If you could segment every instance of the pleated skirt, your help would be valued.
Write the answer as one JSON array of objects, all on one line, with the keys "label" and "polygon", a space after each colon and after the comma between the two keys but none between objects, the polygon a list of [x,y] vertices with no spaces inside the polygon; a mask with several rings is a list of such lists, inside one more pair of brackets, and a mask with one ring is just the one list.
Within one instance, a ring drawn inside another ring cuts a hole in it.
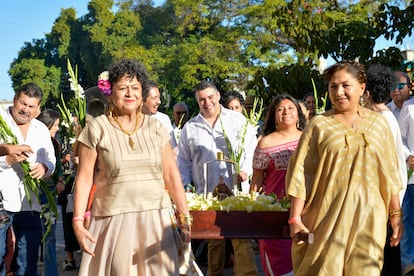
[{"label": "pleated skirt", "polygon": [[94,250],[95,256],[83,253],[79,272],[80,276],[93,276],[98,275],[125,276],[130,275],[149,276],[178,275],[178,256],[176,244],[174,238],[169,209],[162,209],[128,213],[106,217],[96,217],[92,218],[89,230],[91,234],[97,241],[96,243],[90,242],[89,246]]}]

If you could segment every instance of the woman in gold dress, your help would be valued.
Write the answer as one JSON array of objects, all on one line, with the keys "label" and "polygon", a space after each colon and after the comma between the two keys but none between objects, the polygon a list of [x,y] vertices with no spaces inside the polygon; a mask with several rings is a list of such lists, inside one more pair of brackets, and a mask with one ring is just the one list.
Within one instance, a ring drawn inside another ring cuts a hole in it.
[{"label": "woman in gold dress", "polygon": [[[366,86],[366,74],[362,64],[351,61],[343,61],[329,67],[324,73],[328,85],[329,97],[334,107],[325,113],[314,117],[303,132],[297,148],[290,160],[286,177],[287,193],[292,198],[292,203],[289,223],[291,228],[293,269],[296,275],[380,275],[383,261],[383,250],[386,239],[386,227],[389,216],[393,232],[390,243],[393,247],[400,242],[402,232],[401,213],[398,194],[401,188],[401,181],[398,169],[397,156],[393,136],[383,115],[364,108],[359,103]],[[314,242],[310,244],[297,240],[298,232],[314,232]]]},{"label": "woman in gold dress", "polygon": [[[170,136],[158,120],[141,113],[142,95],[148,88],[148,78],[145,68],[136,60],[122,60],[110,66],[108,81],[110,88],[103,89],[112,108],[108,113],[94,118],[87,124],[78,138],[79,144],[79,168],[76,178],[73,225],[75,233],[83,252],[79,275],[178,275],[178,256],[170,213],[172,203],[170,195],[176,206],[181,220],[180,225],[186,240],[190,240],[190,229],[191,219],[187,206],[183,186],[170,143]],[[89,192],[93,183],[96,185],[95,195],[89,229],[85,229],[83,223]]]}]

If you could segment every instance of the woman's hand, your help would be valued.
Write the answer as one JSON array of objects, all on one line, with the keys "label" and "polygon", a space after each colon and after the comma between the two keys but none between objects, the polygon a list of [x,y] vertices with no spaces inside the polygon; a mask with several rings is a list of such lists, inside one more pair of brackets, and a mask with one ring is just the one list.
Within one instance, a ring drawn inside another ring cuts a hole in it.
[{"label": "woman's hand", "polygon": [[393,247],[397,246],[399,243],[402,237],[403,229],[402,219],[401,216],[393,216],[395,217],[390,217],[390,222],[393,232],[390,238],[390,245]]},{"label": "woman's hand", "polygon": [[84,223],[83,219],[78,221],[74,221],[72,222],[75,235],[78,241],[80,246],[84,252],[93,256],[95,256],[94,252],[89,248],[87,244],[87,240],[92,241],[90,242],[96,243],[96,239],[94,239],[87,229],[84,227]]},{"label": "woman's hand", "polygon": [[237,175],[237,181],[240,183],[246,181],[248,178],[248,176],[246,172],[242,171],[240,171]]},{"label": "woman's hand", "polygon": [[180,225],[179,227],[183,235],[183,238],[185,242],[189,243],[191,240],[191,226],[185,223],[180,223]]},{"label": "woman's hand", "polygon": [[304,233],[308,233],[310,232],[302,222],[301,219],[300,221],[296,221],[290,224],[290,235],[292,239],[292,241],[297,243],[298,244],[302,244],[305,242],[302,240],[300,240],[298,234],[302,232]]}]

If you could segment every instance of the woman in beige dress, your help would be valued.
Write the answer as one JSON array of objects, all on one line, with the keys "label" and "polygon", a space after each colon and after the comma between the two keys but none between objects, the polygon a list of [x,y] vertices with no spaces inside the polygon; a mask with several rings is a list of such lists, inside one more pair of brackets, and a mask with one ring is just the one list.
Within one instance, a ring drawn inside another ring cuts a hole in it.
[{"label": "woman in beige dress", "polygon": [[[323,114],[315,116],[309,123],[302,134],[298,145],[290,160],[286,177],[287,193],[292,199],[292,203],[289,223],[291,228],[293,268],[295,275],[380,275],[383,262],[383,250],[386,240],[386,225],[389,218],[393,231],[390,242],[391,246],[397,245],[401,238],[402,232],[401,211],[399,201],[399,192],[402,187],[398,166],[394,140],[385,117],[378,113],[362,107],[359,103],[366,86],[366,76],[364,67],[359,63],[351,61],[344,61],[333,65],[325,70],[325,77],[328,83],[329,96],[334,108]],[[297,236],[299,232],[314,232],[314,242],[311,244],[298,241]]]},{"label": "woman in beige dress", "polygon": [[[184,190],[169,140],[169,135],[159,121],[141,113],[142,95],[148,88],[148,78],[145,68],[136,60],[122,60],[111,65],[109,71],[109,79],[110,89],[103,89],[110,105],[109,112],[90,121],[85,127],[79,137],[79,169],[76,177],[73,226],[77,238],[84,252],[82,258],[79,275],[178,275],[178,255],[173,233],[173,227],[170,215],[171,198],[176,205],[180,219],[180,225],[186,240],[190,240],[190,229],[191,219],[187,207]],[[89,230],[85,229],[83,223],[89,192],[94,182],[96,186],[95,196]]]}]

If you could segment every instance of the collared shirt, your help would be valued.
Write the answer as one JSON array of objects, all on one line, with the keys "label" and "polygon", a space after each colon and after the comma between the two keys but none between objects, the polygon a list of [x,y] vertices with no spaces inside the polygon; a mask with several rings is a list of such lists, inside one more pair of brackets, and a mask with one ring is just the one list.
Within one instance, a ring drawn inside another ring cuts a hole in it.
[{"label": "collared shirt", "polygon": [[390,110],[392,112],[396,119],[398,119],[399,115],[401,111],[401,109],[397,107],[393,100],[391,101],[386,105]]},{"label": "collared shirt", "polygon": [[379,112],[384,115],[390,127],[391,132],[393,136],[396,148],[397,154],[398,165],[402,182],[402,186],[403,188],[400,192],[400,205],[402,205],[403,199],[405,194],[407,183],[407,167],[405,153],[406,149],[404,149],[402,142],[401,133],[399,125],[397,120],[391,112],[387,110]]},{"label": "collared shirt", "polygon": [[[7,123],[9,127],[18,140],[18,144],[25,144],[31,146],[34,152],[29,157],[27,160],[32,166],[36,163],[44,163],[48,169],[43,177],[46,178],[53,174],[55,167],[56,159],[49,131],[46,125],[36,119],[31,120],[29,128],[25,139],[24,139],[18,126],[15,122],[10,112],[12,108],[10,108],[5,111],[0,110],[0,114]],[[16,163],[9,166],[6,160],[6,156],[0,156],[0,190],[3,195],[3,204],[5,209],[12,212],[27,211],[31,210],[40,212],[41,208],[34,194],[31,194],[32,206],[28,203],[24,187],[23,180],[24,174],[20,164]],[[7,142],[0,139],[1,144]]]},{"label": "collared shirt", "polygon": [[231,188],[232,179],[228,169],[228,163],[222,162],[215,162],[217,159],[217,152],[223,152],[224,156],[228,156],[228,151],[224,134],[223,128],[232,145],[233,149],[242,151],[241,164],[241,171],[246,172],[249,176],[252,172],[252,166],[253,154],[257,143],[256,132],[254,128],[249,125],[246,132],[243,148],[240,150],[243,130],[246,125],[246,118],[240,113],[225,108],[221,106],[221,114],[213,128],[200,113],[185,124],[182,130],[180,139],[178,145],[178,161],[180,173],[184,184],[194,183],[197,193],[204,193],[205,188],[203,184],[208,183],[207,188],[207,192],[212,192],[220,176],[224,176],[226,184]]},{"label": "collared shirt", "polygon": [[157,111],[158,112],[152,115],[150,114],[146,114],[153,117],[159,120],[166,129],[167,131],[170,135],[171,139],[171,143],[172,147],[176,147],[177,146],[177,142],[176,142],[172,125],[171,121],[168,115],[165,114]]},{"label": "collared shirt", "polygon": [[[405,101],[401,110],[400,114],[398,118],[398,122],[400,127],[403,145],[404,145],[404,150],[405,158],[407,158],[411,155],[414,155],[414,99],[410,99]],[[408,181],[409,184],[414,184],[414,175]]]}]

